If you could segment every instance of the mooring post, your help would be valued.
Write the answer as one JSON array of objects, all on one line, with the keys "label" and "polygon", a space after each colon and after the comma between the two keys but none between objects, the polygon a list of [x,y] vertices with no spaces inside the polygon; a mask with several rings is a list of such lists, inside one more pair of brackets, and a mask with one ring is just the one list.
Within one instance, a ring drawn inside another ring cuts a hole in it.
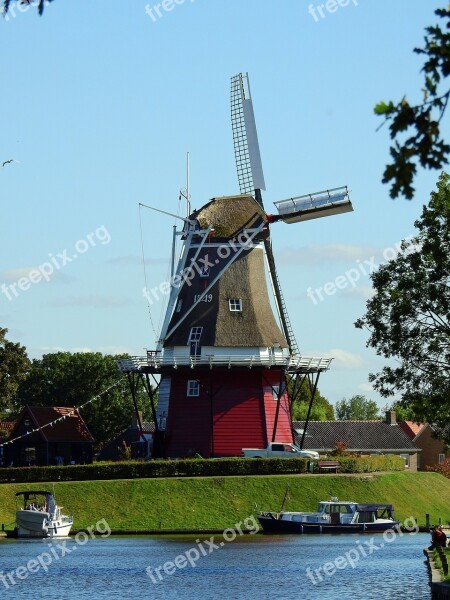
[{"label": "mooring post", "polygon": [[443,518],[439,517],[438,522],[439,525],[442,525],[442,519]]},{"label": "mooring post", "polygon": [[430,517],[429,513],[426,513],[426,527],[429,528],[430,526]]}]

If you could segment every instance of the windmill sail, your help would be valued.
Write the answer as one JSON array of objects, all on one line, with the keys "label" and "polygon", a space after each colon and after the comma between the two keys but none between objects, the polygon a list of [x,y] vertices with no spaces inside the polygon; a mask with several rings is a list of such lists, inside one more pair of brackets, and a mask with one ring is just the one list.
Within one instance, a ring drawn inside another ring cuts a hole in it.
[{"label": "windmill sail", "polygon": [[[238,178],[241,194],[254,194],[256,201],[263,207],[261,190],[266,190],[261,159],[248,75],[244,75],[241,73],[231,78],[231,116],[234,148]],[[287,340],[291,354],[300,354],[290,321],[277,273],[270,238],[265,238],[264,247],[269,268],[269,273],[278,313],[284,334]]]},{"label": "windmill sail", "polygon": [[312,219],[354,211],[349,196],[349,192],[347,186],[292,198],[274,203],[279,213],[272,220],[281,220],[289,224]]},{"label": "windmill sail", "polygon": [[248,74],[244,75],[241,73],[231,78],[231,114],[234,150],[240,190],[242,194],[251,193],[255,190],[265,190],[265,184],[252,101],[250,91]]}]

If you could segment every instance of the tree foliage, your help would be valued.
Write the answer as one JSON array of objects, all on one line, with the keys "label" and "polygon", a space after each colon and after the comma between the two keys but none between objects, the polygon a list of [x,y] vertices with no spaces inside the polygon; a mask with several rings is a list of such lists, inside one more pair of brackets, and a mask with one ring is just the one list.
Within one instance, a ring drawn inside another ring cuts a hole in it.
[{"label": "tree foliage", "polygon": [[[306,420],[307,413],[311,398],[311,388],[307,379],[304,379],[293,404],[292,411],[292,417],[294,421],[302,421]],[[310,416],[310,420],[322,421],[334,419],[334,408],[326,398],[322,396],[319,390],[317,389],[315,394]],[[290,380],[288,384],[289,392],[291,396],[294,390],[293,380]]]},{"label": "tree foliage", "polygon": [[380,373],[370,375],[369,379],[374,382],[374,387],[385,397],[401,393],[400,405],[412,410],[417,421],[426,421],[444,428],[450,420],[450,175],[442,174],[439,180],[437,191],[432,193],[429,205],[424,207],[421,217],[415,224],[419,231],[413,247],[407,246],[398,256],[371,275],[375,292],[374,297],[368,301],[366,314],[354,324],[359,328],[368,327],[370,334],[367,345],[375,349],[379,355],[392,360]]},{"label": "tree foliage", "polygon": [[5,338],[8,330],[0,327],[0,414],[13,408],[13,400],[16,393],[22,380],[26,377],[30,364],[26,351],[26,348],[18,343],[14,343]]},{"label": "tree foliage", "polygon": [[[41,406],[79,406],[92,399],[113,384],[118,384],[108,392],[82,409],[81,414],[93,436],[97,445],[108,442],[130,425],[134,409],[132,398],[125,376],[117,370],[117,360],[125,356],[103,355],[99,353],[81,353],[60,352],[45,355],[41,358],[32,361],[28,376],[21,384],[15,399],[16,412],[27,404]],[[148,397],[142,389],[138,395],[138,408],[144,412],[144,417],[149,419],[151,414]]]},{"label": "tree foliage", "polygon": [[377,404],[375,401],[367,399],[364,395],[354,395],[348,400],[344,398],[336,403],[336,415],[338,420],[373,420],[379,418],[379,409]]},{"label": "tree foliage", "polygon": [[408,199],[413,198],[414,190],[412,184],[419,163],[424,168],[439,169],[448,163],[449,146],[442,137],[440,126],[450,98],[450,89],[442,89],[443,80],[450,74],[450,7],[436,10],[435,14],[442,19],[442,25],[426,27],[425,48],[415,48],[414,52],[426,57],[422,71],[424,75],[423,102],[413,107],[404,96],[400,102],[381,102],[375,106],[375,114],[385,117],[385,122],[389,122],[390,138],[395,141],[389,150],[393,161],[386,166],[383,177],[383,183],[391,182],[390,197],[395,198],[402,194]]}]

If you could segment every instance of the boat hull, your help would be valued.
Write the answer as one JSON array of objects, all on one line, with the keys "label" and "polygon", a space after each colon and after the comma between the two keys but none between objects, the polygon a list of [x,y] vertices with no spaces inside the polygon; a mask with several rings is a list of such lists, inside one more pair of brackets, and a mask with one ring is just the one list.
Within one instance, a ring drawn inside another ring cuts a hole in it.
[{"label": "boat hull", "polygon": [[72,519],[66,517],[56,520],[52,520],[49,513],[31,510],[18,510],[16,513],[16,526],[12,534],[15,538],[51,538],[68,537],[73,523]]},{"label": "boat hull", "polygon": [[397,521],[379,523],[358,523],[348,524],[312,523],[279,519],[275,516],[258,516],[258,520],[264,533],[273,533],[278,534],[282,533],[291,534],[337,534],[360,533],[382,533],[387,530],[395,528],[400,523]]}]

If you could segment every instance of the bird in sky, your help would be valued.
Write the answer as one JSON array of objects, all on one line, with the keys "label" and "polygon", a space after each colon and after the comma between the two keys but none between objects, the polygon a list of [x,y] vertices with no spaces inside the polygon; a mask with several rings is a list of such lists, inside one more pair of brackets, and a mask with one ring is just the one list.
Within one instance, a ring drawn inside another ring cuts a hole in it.
[{"label": "bird in sky", "polygon": [[5,165],[13,162],[16,162],[20,164],[18,160],[14,159],[10,159],[5,161],[4,161],[2,165],[3,169],[5,166]]}]

